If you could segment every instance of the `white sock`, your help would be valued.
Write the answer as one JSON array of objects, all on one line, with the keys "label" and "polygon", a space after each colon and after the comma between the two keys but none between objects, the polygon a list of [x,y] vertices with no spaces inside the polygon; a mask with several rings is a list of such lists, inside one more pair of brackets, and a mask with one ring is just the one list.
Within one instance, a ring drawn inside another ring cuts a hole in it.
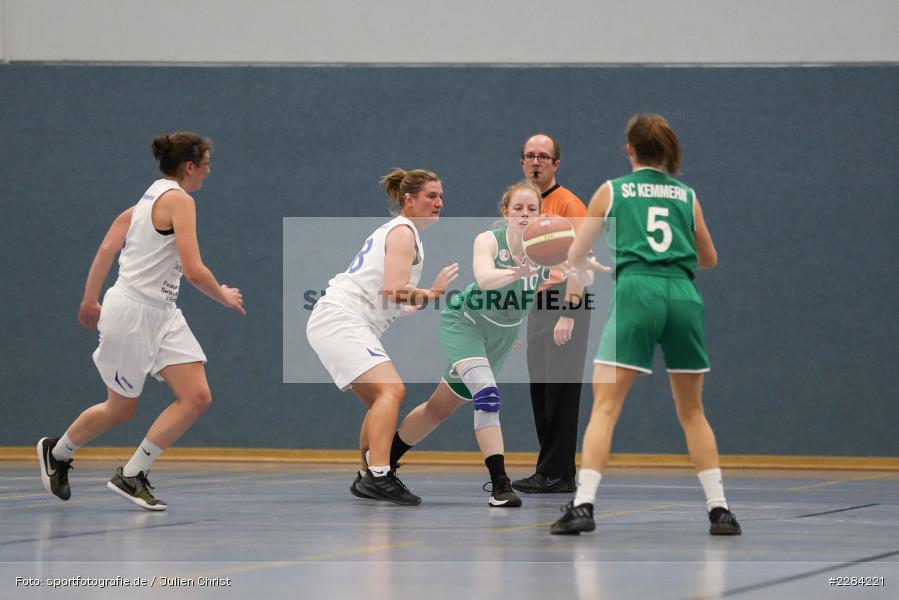
[{"label": "white sock", "polygon": [[140,445],[130,460],[123,468],[123,476],[130,477],[136,476],[139,472],[143,472],[145,476],[154,462],[161,454],[163,450],[145,438]]},{"label": "white sock", "polygon": [[385,477],[390,470],[390,465],[386,466],[369,466],[369,470],[374,477]]},{"label": "white sock", "polygon": [[722,474],[720,468],[715,468],[702,471],[697,474],[699,480],[701,484],[706,498],[707,508],[710,512],[713,508],[720,507],[728,510],[728,505],[724,494]]},{"label": "white sock", "polygon": [[586,503],[593,504],[595,503],[596,492],[602,477],[600,472],[590,469],[582,469],[578,472],[577,481],[577,489],[573,504],[575,507]]},{"label": "white sock", "polygon": [[80,447],[80,446],[73,443],[66,432],[58,441],[51,452],[53,456],[56,460],[63,461],[69,460]]}]

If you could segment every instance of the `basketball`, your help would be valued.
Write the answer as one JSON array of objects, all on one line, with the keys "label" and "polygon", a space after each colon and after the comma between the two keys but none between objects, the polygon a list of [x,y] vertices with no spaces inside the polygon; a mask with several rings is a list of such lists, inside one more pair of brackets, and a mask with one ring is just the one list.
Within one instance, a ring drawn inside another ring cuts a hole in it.
[{"label": "basketball", "polygon": [[552,215],[540,217],[528,224],[523,233],[522,240],[525,254],[529,260],[538,265],[548,267],[559,265],[566,260],[568,251],[575,237],[574,228],[568,220],[560,216]]}]

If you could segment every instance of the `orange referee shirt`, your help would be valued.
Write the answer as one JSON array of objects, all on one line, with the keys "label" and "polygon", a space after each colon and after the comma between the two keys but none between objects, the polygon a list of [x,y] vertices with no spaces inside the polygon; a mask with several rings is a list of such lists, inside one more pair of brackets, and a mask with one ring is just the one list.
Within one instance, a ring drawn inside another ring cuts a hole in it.
[{"label": "orange referee shirt", "polygon": [[[587,211],[585,204],[574,194],[568,189],[557,184],[542,194],[541,214],[548,215],[556,215],[571,219],[575,230],[579,228]],[[563,281],[562,271],[558,269],[552,269],[548,280],[537,291],[542,291]]]}]

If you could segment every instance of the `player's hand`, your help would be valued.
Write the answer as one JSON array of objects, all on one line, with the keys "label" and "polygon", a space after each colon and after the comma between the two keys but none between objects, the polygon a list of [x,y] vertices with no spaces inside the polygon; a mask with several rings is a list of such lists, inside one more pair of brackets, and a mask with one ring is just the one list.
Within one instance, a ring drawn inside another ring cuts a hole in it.
[{"label": "player's hand", "polygon": [[[567,260],[560,266],[565,277],[575,277],[579,283],[586,286],[592,283],[594,279],[593,271],[611,272],[611,267],[602,264],[592,257],[587,257],[582,265],[574,266]],[[589,279],[589,283],[585,282]]]},{"label": "player's hand", "polygon": [[441,270],[435,278],[430,289],[439,294],[444,294],[447,290],[452,282],[458,277],[459,271],[459,267],[458,263],[452,263]]},{"label": "player's hand", "polygon": [[521,339],[516,339],[513,345],[514,350],[519,350],[523,347],[523,343]]},{"label": "player's hand", "polygon": [[515,267],[504,267],[506,270],[515,274],[515,279],[524,278],[528,278],[536,273],[532,264],[527,261],[519,262],[519,258],[514,258],[516,265]]},{"label": "player's hand", "polygon": [[562,316],[558,320],[554,328],[553,335],[554,342],[557,346],[561,346],[570,341],[571,339],[574,326],[574,318]]},{"label": "player's hand", "polygon": [[222,304],[227,308],[236,310],[243,315],[247,314],[243,306],[243,297],[238,288],[233,288],[223,284],[221,286],[224,297]]},{"label": "player's hand", "polygon": [[96,300],[83,300],[80,306],[78,318],[81,325],[86,329],[91,331],[96,329],[101,310],[101,304]]},{"label": "player's hand", "polygon": [[408,304],[403,306],[398,315],[400,318],[412,315],[414,313],[418,312],[424,305],[410,305]]},{"label": "player's hand", "polygon": [[592,269],[584,271],[571,270],[567,272],[563,272],[565,279],[570,278],[577,282],[580,286],[587,287],[594,283],[595,279],[594,271]]}]

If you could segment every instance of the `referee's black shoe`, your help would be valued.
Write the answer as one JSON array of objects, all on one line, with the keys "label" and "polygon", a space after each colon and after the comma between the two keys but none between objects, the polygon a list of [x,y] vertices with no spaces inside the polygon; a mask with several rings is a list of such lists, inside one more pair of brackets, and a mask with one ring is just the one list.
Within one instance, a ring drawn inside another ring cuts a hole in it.
[{"label": "referee's black shoe", "polygon": [[356,490],[372,499],[387,501],[397,505],[414,506],[421,504],[421,498],[411,492],[407,486],[397,477],[396,471],[391,469],[385,476],[375,477],[369,469],[356,485]]},{"label": "referee's black shoe", "polygon": [[710,526],[709,535],[741,535],[741,528],[734,515],[729,510],[722,507],[715,507],[709,513]]},{"label": "referee's black shoe", "polygon": [[594,504],[586,503],[575,507],[572,501],[563,507],[564,515],[551,526],[550,533],[556,535],[578,535],[582,532],[591,532],[595,530],[595,523],[593,515]]},{"label": "referee's black shoe", "polygon": [[526,493],[571,493],[576,491],[576,483],[574,478],[556,477],[549,477],[539,473],[535,473],[529,477],[512,482],[512,486],[515,490]]},{"label": "referee's black shoe", "polygon": [[52,455],[52,451],[59,438],[45,438],[39,440],[36,447],[38,457],[41,468],[41,477],[43,485],[48,492],[64,501],[69,500],[71,496],[70,486],[68,479],[68,472],[72,467],[72,459],[66,460],[58,460]]}]

